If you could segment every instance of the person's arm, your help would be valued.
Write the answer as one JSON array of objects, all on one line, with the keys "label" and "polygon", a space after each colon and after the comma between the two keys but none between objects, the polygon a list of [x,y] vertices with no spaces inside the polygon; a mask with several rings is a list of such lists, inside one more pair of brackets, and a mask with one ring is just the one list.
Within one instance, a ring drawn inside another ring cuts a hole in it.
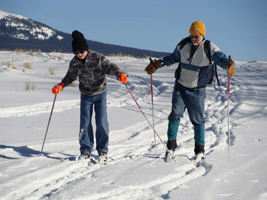
[{"label": "person's arm", "polygon": [[167,66],[171,65],[177,62],[180,62],[180,52],[178,50],[178,46],[174,49],[173,53],[167,56],[166,56],[162,59],[152,61],[145,69],[145,70],[149,75],[154,73],[157,69],[162,67],[166,65]]},{"label": "person's arm", "polygon": [[76,69],[72,64],[71,62],[68,70],[68,71],[65,76],[62,80],[61,82],[63,83],[65,87],[69,85],[74,81],[77,79],[77,71]]},{"label": "person's arm", "polygon": [[118,66],[115,64],[109,61],[105,56],[101,56],[101,63],[102,69],[105,74],[112,75],[118,77],[120,73],[122,73]]},{"label": "person's arm", "polygon": [[104,56],[101,57],[101,62],[102,68],[105,74],[112,75],[117,77],[117,80],[121,81],[124,85],[127,81],[128,83],[128,76],[121,72],[121,71],[116,64],[115,64],[111,62]]},{"label": "person's arm", "polygon": [[230,63],[228,58],[223,52],[219,51],[215,51],[217,52],[213,52],[215,53],[213,54],[212,59],[215,63],[217,65],[223,68],[223,69],[227,69],[227,72],[228,76],[234,76],[235,72],[235,65],[234,61],[230,60]]},{"label": "person's arm", "polygon": [[174,50],[173,53],[168,56],[165,56],[162,61],[163,61],[164,65],[169,66],[175,63],[180,62],[180,56],[181,58],[180,53],[178,49],[178,45]]}]

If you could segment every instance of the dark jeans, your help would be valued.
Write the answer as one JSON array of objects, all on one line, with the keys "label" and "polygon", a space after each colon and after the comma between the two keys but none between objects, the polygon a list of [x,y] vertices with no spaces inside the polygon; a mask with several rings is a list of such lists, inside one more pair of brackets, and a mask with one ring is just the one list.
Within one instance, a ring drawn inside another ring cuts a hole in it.
[{"label": "dark jeans", "polygon": [[195,145],[204,145],[205,141],[205,130],[204,125],[205,123],[204,112],[206,93],[206,88],[201,88],[193,89],[187,88],[183,86],[176,81],[174,88],[172,99],[172,109],[170,114],[168,118],[169,119],[168,132],[168,140],[176,140],[180,119],[182,118],[186,108],[187,109],[191,123],[194,125],[195,141]]},{"label": "dark jeans", "polygon": [[109,126],[107,117],[106,94],[106,90],[104,92],[98,95],[93,96],[89,96],[81,94],[80,117],[80,131],[79,136],[80,150],[81,154],[84,153],[91,154],[94,146],[94,138],[93,129],[91,121],[92,120],[93,106],[95,111],[96,131],[96,149],[99,153],[104,152],[108,153],[109,135]]}]

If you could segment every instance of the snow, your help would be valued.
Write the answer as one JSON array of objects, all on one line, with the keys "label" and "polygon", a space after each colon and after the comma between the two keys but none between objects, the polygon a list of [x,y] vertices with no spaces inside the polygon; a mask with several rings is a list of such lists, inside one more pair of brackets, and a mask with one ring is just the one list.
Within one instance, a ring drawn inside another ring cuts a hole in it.
[{"label": "snow", "polygon": [[[43,156],[39,155],[42,145],[54,97],[51,92],[52,87],[61,81],[67,71],[69,62],[73,56],[72,54],[10,51],[0,51],[0,125],[1,129],[0,158],[0,199],[91,199],[170,199],[174,200],[179,199],[220,200],[253,199],[262,200],[267,199],[267,175],[266,171],[267,147],[266,125],[267,109],[267,61],[258,61],[248,62],[236,61],[236,74],[231,80],[230,123],[231,135],[230,141],[231,145],[230,154],[228,147],[227,87],[228,79],[224,70],[219,69],[219,78],[222,85],[217,91],[211,86],[207,86],[206,113],[206,164],[196,168],[189,159],[193,156],[194,141],[192,125],[189,120],[186,112],[182,120],[178,136],[179,147],[176,151],[176,161],[168,164],[163,161],[165,149],[159,139],[154,144],[154,133],[125,87],[113,77],[108,77],[108,113],[110,128],[109,162],[106,166],[97,164],[88,166],[86,161],[75,162],[75,157],[79,155],[78,133],[79,123],[79,97],[78,84],[64,89],[57,97],[44,149]],[[128,57],[108,57],[128,74],[129,80],[127,85],[137,100],[148,120],[152,122],[152,111],[150,89],[150,77],[144,71],[145,66],[149,63],[149,59],[139,59]],[[171,98],[174,81],[174,73],[176,65],[159,69],[153,76],[155,128],[162,140],[166,142],[167,119],[171,106]],[[97,158],[97,154],[94,149],[92,157]],[[67,158],[66,162],[61,162],[61,158]],[[26,69],[26,63],[31,66]]]},{"label": "snow", "polygon": [[1,10],[0,11],[0,19],[5,18],[3,17],[11,16],[9,15],[22,19],[29,19],[25,17],[20,15],[9,13],[5,12]]}]

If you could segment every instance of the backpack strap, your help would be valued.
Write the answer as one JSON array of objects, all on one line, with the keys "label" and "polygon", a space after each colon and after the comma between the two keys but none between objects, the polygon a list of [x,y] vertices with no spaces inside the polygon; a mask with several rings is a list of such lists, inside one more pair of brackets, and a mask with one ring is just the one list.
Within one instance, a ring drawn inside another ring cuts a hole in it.
[{"label": "backpack strap", "polygon": [[220,83],[218,78],[217,69],[217,65],[214,63],[212,64],[211,55],[211,51],[210,42],[209,40],[205,40],[204,45],[204,50],[209,60],[210,64],[211,65],[212,65],[212,75],[211,79],[209,83],[212,83],[213,76],[215,76],[216,79],[219,86],[220,86]]},{"label": "backpack strap", "polygon": [[177,44],[180,45],[179,50],[181,50],[186,44],[191,42],[191,38],[189,37],[187,37],[183,39]]},{"label": "backpack strap", "polygon": [[211,54],[210,41],[209,40],[205,40],[204,43],[204,50],[209,60],[210,64],[211,66],[212,64],[211,58]]}]

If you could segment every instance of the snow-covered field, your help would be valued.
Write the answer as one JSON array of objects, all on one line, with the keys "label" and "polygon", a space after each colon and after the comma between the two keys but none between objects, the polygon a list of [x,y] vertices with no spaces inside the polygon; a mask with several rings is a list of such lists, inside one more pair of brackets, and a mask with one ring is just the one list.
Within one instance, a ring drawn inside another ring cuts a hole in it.
[{"label": "snow-covered field", "polygon": [[[238,200],[260,200],[267,199],[267,175],[266,171],[267,157],[267,61],[240,62],[236,61],[236,74],[231,80],[230,123],[231,135],[230,141],[231,145],[230,158],[228,149],[227,86],[227,81],[226,71],[219,69],[219,76],[222,86],[216,91],[212,85],[207,88],[206,111],[206,165],[196,168],[189,159],[193,156],[194,141],[192,126],[186,113],[181,123],[178,139],[179,147],[176,152],[176,161],[171,163],[165,163],[163,159],[165,151],[164,147],[157,137],[154,143],[154,133],[125,87],[113,77],[108,77],[108,111],[110,130],[109,163],[105,165],[96,164],[89,166],[83,161],[76,162],[75,157],[79,155],[78,133],[79,129],[79,95],[78,84],[64,89],[57,97],[53,114],[49,128],[43,156],[39,156],[43,141],[54,97],[51,92],[52,87],[61,81],[67,70],[72,54],[0,51],[0,130],[1,134],[0,145],[0,199],[8,200],[19,199],[112,199],[116,200],[135,199],[159,199]],[[139,59],[127,57],[108,57],[129,75],[129,80],[127,85],[132,92],[148,119],[152,122],[152,111],[150,89],[150,77],[144,71],[145,66],[149,63],[149,59]],[[155,129],[165,143],[166,140],[167,119],[170,111],[172,90],[174,83],[174,73],[176,65],[157,70],[153,77]],[[62,156],[68,160],[61,163]],[[95,150],[92,157],[98,157]]]}]

